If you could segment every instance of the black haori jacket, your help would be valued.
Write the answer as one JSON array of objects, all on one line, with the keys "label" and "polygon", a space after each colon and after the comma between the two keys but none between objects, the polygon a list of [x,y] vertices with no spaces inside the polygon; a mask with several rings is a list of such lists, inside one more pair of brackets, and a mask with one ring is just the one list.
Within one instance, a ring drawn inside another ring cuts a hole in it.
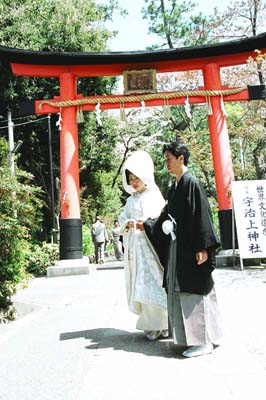
[{"label": "black haori jacket", "polygon": [[[169,246],[171,238],[170,235],[165,235],[162,230],[162,223],[169,218],[168,213],[175,219],[176,223],[177,259],[176,274],[176,280],[182,292],[206,295],[212,290],[214,284],[212,276],[212,272],[215,266],[215,249],[220,245],[213,225],[210,208],[206,194],[199,180],[187,171],[181,178],[176,188],[174,183],[168,192],[168,200],[166,205],[157,219],[149,219],[144,222],[144,228],[147,235],[154,247],[164,268],[164,286],[167,291],[166,280]],[[197,265],[196,258],[196,253],[205,249],[208,253],[208,260],[201,265]]]}]

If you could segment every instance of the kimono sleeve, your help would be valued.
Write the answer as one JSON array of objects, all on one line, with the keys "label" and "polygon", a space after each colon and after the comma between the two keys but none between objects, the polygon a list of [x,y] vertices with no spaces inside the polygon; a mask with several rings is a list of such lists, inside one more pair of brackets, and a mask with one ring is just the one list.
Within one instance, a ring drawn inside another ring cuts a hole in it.
[{"label": "kimono sleeve", "polygon": [[196,251],[200,251],[204,249],[208,250],[213,250],[220,245],[218,237],[213,224],[211,210],[207,197],[206,193],[200,181],[196,181],[194,188],[193,195],[191,195],[191,204],[194,211],[194,229],[195,235],[194,237],[195,241],[194,243]]},{"label": "kimono sleeve", "polygon": [[143,225],[146,234],[150,242],[154,248],[156,252],[163,267],[166,269],[167,264],[169,247],[170,239],[169,235],[165,235],[162,230],[162,224],[167,218],[167,206],[165,206],[158,218],[150,218],[145,221]]},{"label": "kimono sleeve", "polygon": [[130,220],[130,216],[129,209],[130,208],[129,203],[129,199],[131,198],[128,198],[125,205],[123,210],[120,214],[118,218],[119,223],[121,228],[120,231],[122,235],[126,229],[126,226],[129,220]]}]

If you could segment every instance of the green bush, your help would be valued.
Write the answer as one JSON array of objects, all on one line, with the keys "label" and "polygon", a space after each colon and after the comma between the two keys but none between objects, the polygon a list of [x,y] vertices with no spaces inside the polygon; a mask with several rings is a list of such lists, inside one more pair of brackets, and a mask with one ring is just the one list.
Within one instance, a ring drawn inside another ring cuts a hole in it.
[{"label": "green bush", "polygon": [[24,249],[23,256],[25,268],[27,272],[31,274],[35,277],[44,276],[46,275],[47,267],[54,265],[59,258],[59,247],[57,244],[53,244],[44,242],[42,243],[31,244],[27,249]]},{"label": "green bush", "polygon": [[40,211],[42,204],[39,198],[40,190],[32,184],[32,176],[16,168],[16,176],[11,178],[9,166],[8,146],[5,140],[0,139],[0,207],[1,211],[0,218],[0,318],[5,318],[9,319],[14,317],[12,302],[12,297],[16,292],[18,284],[24,283],[27,278],[23,257],[23,250],[25,247],[25,243],[29,241],[33,234],[39,229]]},{"label": "green bush", "polygon": [[91,232],[88,226],[84,225],[82,227],[82,241],[83,251],[83,255],[86,256],[94,255],[94,246],[91,235]]}]

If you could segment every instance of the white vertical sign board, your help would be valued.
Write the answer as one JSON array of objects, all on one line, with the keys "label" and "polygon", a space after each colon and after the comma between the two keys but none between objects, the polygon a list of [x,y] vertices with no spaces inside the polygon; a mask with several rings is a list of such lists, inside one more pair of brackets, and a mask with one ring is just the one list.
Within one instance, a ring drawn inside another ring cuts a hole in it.
[{"label": "white vertical sign board", "polygon": [[266,258],[266,180],[254,180],[252,181],[236,181],[232,182],[232,192],[234,209],[236,224],[239,248],[241,258]]}]

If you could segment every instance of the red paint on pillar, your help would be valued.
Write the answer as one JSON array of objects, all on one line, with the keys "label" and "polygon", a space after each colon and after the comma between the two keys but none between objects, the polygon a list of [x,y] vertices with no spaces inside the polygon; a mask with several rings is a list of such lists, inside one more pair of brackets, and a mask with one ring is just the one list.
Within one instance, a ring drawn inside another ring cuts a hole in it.
[{"label": "red paint on pillar", "polygon": [[[61,219],[74,218],[80,218],[80,212],[79,173],[78,146],[78,129],[76,119],[76,106],[62,107],[61,114],[62,121],[61,122],[60,140],[61,182]],[[71,73],[65,73],[60,76],[60,101],[75,99],[76,97],[76,76]]]},{"label": "red paint on pillar", "polygon": [[[216,184],[217,198],[219,210],[232,209],[232,202],[230,188],[231,183],[234,179],[234,175],[231,154],[230,144],[225,115],[224,115],[221,104],[221,96],[214,96],[210,98],[210,102],[212,111],[212,115],[208,115],[208,120],[213,161]],[[203,72],[206,90],[219,90],[222,88],[220,76],[220,70],[217,64],[208,64],[203,68]]]}]

